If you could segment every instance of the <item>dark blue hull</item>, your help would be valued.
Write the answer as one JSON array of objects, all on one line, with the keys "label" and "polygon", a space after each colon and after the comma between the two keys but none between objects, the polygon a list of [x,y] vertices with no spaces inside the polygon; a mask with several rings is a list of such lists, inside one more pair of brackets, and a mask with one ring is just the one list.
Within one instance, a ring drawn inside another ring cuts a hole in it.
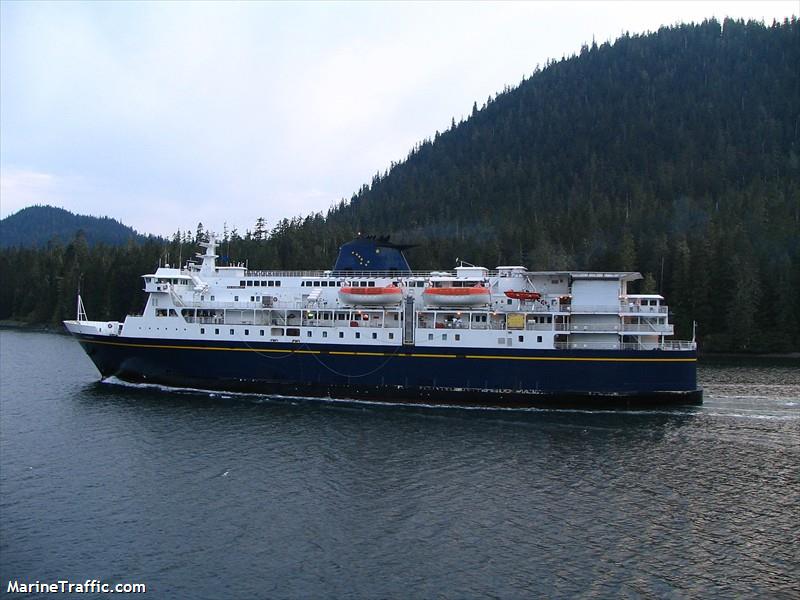
[{"label": "dark blue hull", "polygon": [[624,351],[552,350],[544,351],[471,348],[447,349],[414,347],[323,345],[233,342],[175,341],[80,335],[78,340],[104,377],[115,376],[125,381],[155,383],[171,386],[298,396],[323,397],[391,402],[503,407],[572,406],[588,408],[698,403],[703,399],[696,381],[696,351]]}]

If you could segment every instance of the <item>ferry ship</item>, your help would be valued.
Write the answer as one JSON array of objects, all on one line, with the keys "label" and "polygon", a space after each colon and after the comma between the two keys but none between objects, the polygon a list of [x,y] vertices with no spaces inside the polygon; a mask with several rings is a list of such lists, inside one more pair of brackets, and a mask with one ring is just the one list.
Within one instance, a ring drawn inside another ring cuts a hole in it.
[{"label": "ferry ship", "polygon": [[703,396],[696,379],[697,350],[695,341],[673,341],[668,308],[660,294],[628,294],[628,285],[642,277],[636,272],[531,271],[522,266],[500,266],[493,270],[464,263],[448,271],[412,272],[403,251],[409,247],[392,243],[386,238],[360,237],[342,246],[332,271],[273,271],[218,264],[217,240],[211,235],[199,255],[180,269],[166,265],[143,277],[147,301],[141,314],[125,316],[124,321],[89,321],[79,294],[77,319],[65,322],[102,375],[126,381],[188,388],[250,392],[283,397],[302,397],[476,407],[523,407],[562,406],[596,408],[700,403]]}]

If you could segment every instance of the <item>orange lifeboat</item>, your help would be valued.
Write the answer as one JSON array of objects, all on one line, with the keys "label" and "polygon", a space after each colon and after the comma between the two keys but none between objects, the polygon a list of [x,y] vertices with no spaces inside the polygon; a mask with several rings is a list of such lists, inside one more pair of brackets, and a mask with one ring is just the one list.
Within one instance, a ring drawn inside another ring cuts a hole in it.
[{"label": "orange lifeboat", "polygon": [[401,288],[396,286],[388,286],[386,287],[341,287],[338,293],[340,299],[344,304],[355,305],[373,305],[377,306],[399,304],[402,300],[403,294]]},{"label": "orange lifeboat", "polygon": [[433,306],[472,306],[488,304],[491,299],[491,294],[488,288],[481,286],[474,286],[470,287],[428,287],[423,292],[423,297],[426,305]]},{"label": "orange lifeboat", "polygon": [[541,294],[537,292],[529,291],[506,291],[505,295],[509,298],[525,301],[533,301],[541,299]]}]

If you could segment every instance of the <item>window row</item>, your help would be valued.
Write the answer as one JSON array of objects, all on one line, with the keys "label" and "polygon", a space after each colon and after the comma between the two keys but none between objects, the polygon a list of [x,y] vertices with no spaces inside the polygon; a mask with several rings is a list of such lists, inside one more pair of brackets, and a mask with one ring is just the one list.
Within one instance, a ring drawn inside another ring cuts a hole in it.
[{"label": "window row", "polygon": [[[295,328],[271,327],[268,334],[273,337],[281,336],[296,337],[301,337],[301,332],[300,328]],[[256,335],[256,330],[259,337],[265,337],[266,333],[265,329],[253,330],[253,335]],[[311,330],[306,330],[306,338],[313,338],[315,333]],[[362,332],[357,330],[354,334],[354,339],[362,339]],[[371,339],[378,340],[378,332],[373,332],[369,334]],[[324,330],[320,333],[322,338],[329,338],[329,332]],[[394,340],[396,335],[392,332],[388,332],[388,340]],[[220,328],[213,328],[213,335],[220,335]],[[243,329],[244,336],[250,336],[250,329]],[[206,328],[200,327],[200,335],[206,335]],[[232,328],[228,330],[230,335],[236,335],[236,330]],[[343,339],[346,332],[340,331],[337,336]],[[368,332],[364,332],[365,337]],[[209,335],[211,331],[209,328]]]},{"label": "window row", "polygon": [[281,280],[240,280],[240,287],[281,287]]},{"label": "window row", "polygon": [[342,287],[345,283],[344,281],[328,280],[305,280],[301,282],[301,287]]}]

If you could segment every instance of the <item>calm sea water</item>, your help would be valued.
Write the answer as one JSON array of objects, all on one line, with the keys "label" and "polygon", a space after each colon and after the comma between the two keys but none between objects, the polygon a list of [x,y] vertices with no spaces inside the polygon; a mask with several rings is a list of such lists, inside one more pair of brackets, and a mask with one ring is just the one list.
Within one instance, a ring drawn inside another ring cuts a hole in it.
[{"label": "calm sea water", "polygon": [[1,331],[0,342],[0,583],[68,580],[146,583],[149,598],[526,598],[538,597],[797,598],[800,593],[800,371],[797,360],[742,362],[702,366],[705,405],[640,413],[435,410],[275,401],[267,398],[167,391],[99,383],[97,373],[74,339],[57,335]]}]

